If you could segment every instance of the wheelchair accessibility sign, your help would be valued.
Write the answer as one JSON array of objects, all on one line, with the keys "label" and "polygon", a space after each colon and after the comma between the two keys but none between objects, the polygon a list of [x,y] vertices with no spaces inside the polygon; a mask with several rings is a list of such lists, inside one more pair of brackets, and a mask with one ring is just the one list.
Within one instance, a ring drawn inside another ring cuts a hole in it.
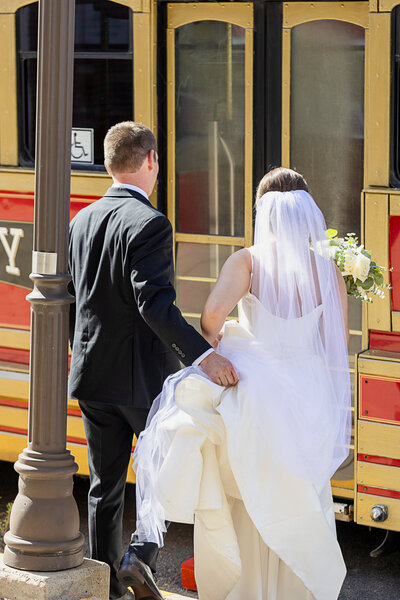
[{"label": "wheelchair accessibility sign", "polygon": [[93,146],[94,136],[94,129],[88,128],[72,128],[71,141],[71,162],[76,162],[89,164],[93,164],[94,160]]}]

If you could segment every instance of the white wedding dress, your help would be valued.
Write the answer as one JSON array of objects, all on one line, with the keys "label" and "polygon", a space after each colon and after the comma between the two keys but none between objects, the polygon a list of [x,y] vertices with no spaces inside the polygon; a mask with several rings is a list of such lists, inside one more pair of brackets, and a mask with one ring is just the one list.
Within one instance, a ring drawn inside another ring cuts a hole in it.
[{"label": "white wedding dress", "polygon": [[137,475],[138,523],[143,540],[162,542],[163,519],[194,524],[195,574],[200,600],[336,600],[346,573],[344,562],[336,537],[334,514],[326,455],[331,454],[336,443],[335,415],[326,363],[316,349],[315,342],[323,321],[324,303],[318,304],[309,312],[296,318],[283,318],[272,313],[250,292],[239,302],[239,322],[227,321],[218,351],[232,362],[239,375],[239,383],[234,387],[223,388],[211,382],[198,367],[187,368],[167,380],[147,428],[140,438],[135,457]]}]

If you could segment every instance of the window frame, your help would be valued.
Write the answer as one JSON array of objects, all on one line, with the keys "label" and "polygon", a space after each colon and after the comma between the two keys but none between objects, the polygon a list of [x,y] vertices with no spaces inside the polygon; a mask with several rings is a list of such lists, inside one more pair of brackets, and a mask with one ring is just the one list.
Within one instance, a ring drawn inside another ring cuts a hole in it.
[{"label": "window frame", "polygon": [[[27,118],[25,107],[26,107],[27,87],[26,79],[24,75],[24,61],[37,58],[37,50],[22,50],[20,40],[20,30],[19,21],[21,14],[18,10],[15,15],[16,19],[16,33],[15,40],[16,46],[17,78],[17,110],[18,132],[18,165],[24,168],[34,168],[35,164],[35,158],[31,156],[27,146],[26,140]],[[132,60],[132,69],[134,72],[134,26],[133,28],[134,14],[133,9],[128,6],[129,12],[129,51],[74,51],[74,64],[76,59],[113,60]],[[71,168],[76,171],[105,172],[104,164],[91,164],[75,162],[71,160]],[[133,73],[132,108],[132,115],[134,114],[135,106],[135,88],[134,75]],[[35,4],[32,2],[19,8],[24,8],[30,4]],[[117,1],[116,4],[126,5]]]},{"label": "window frame", "polygon": [[400,4],[393,8],[391,15],[391,37],[392,41],[391,48],[391,79],[390,102],[390,160],[389,183],[392,188],[400,188],[400,88]]}]

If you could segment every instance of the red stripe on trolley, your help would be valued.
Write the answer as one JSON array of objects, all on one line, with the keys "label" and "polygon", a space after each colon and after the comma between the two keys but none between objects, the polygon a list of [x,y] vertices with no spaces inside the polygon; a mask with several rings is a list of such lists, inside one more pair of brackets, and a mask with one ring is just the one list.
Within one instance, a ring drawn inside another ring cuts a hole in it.
[{"label": "red stripe on trolley", "polygon": [[0,432],[11,433],[27,436],[27,431],[26,429],[22,429],[13,427],[2,426],[1,424],[0,428]]},{"label": "red stripe on trolley", "polygon": [[[28,401],[22,401],[3,398],[0,398],[0,406],[12,407],[19,408],[24,410],[28,410]],[[81,412],[79,408],[67,408],[67,415],[77,417],[81,417]]]},{"label": "red stripe on trolley", "polygon": [[[0,432],[17,434],[26,437],[28,433],[26,429],[11,427],[0,425]],[[69,443],[72,443],[82,445],[87,445],[87,443],[86,439],[71,436],[67,436],[66,440],[68,444]]]},{"label": "red stripe on trolley", "polygon": [[[10,194],[20,196],[25,196],[30,198],[34,198],[34,192],[32,191],[27,191],[5,190],[1,190],[0,188],[0,195],[4,195],[6,196]],[[96,200],[102,197],[98,195],[80,194],[71,194],[70,197],[73,198],[86,199],[84,198]]]},{"label": "red stripe on trolley", "polygon": [[358,491],[367,494],[375,495],[385,497],[396,499],[400,499],[400,491],[395,491],[381,488],[377,488],[369,486],[365,486],[360,484],[357,487]]},{"label": "red stripe on trolley", "polygon": [[27,410],[28,406],[28,402],[26,401],[21,401],[8,399],[0,398],[0,406],[4,406],[13,407],[19,408]]},{"label": "red stripe on trolley", "polygon": [[[7,433],[11,433],[27,437],[28,433],[27,429],[11,427],[0,425],[0,432]],[[67,436],[66,441],[70,443],[81,445],[87,445],[87,441],[85,438],[81,438],[72,436]],[[132,453],[135,449],[135,446],[132,446]]]},{"label": "red stripe on trolley", "polygon": [[398,467],[400,467],[400,459],[394,459],[387,457],[383,457],[379,456],[369,455],[358,453],[358,460],[362,462],[366,462],[383,465]]},{"label": "red stripe on trolley", "polygon": [[29,365],[29,350],[25,349],[20,349],[5,347],[0,347],[0,360],[7,362],[11,362],[25,365]]}]

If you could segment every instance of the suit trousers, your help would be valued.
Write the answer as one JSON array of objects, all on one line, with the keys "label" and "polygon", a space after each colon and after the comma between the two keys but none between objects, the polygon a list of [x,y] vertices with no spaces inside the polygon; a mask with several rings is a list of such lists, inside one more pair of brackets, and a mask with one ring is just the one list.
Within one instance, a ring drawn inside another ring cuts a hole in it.
[{"label": "suit trousers", "polygon": [[[145,427],[149,409],[135,408],[131,406],[121,406],[92,401],[79,401],[88,445],[88,459],[90,478],[90,486],[88,498],[88,521],[90,554],[91,558],[105,562],[110,565],[110,599],[117,599],[126,592],[126,588],[117,580],[116,574],[120,564],[123,552],[122,545],[122,535],[124,496],[128,466],[132,449],[133,435],[138,436]],[[136,554],[154,570],[159,549],[155,543],[137,544],[133,533],[131,544]]]}]

